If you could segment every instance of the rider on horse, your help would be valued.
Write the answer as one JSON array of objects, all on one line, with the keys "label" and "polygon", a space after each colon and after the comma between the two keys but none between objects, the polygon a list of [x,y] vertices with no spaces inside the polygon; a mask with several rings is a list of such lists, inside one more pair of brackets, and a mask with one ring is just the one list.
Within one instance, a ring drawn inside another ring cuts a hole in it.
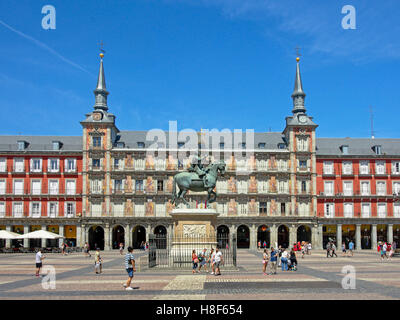
[{"label": "rider on horse", "polygon": [[204,187],[208,188],[210,186],[206,175],[209,169],[204,167],[202,163],[202,161],[206,159],[207,157],[201,158],[200,156],[194,156],[192,160],[191,165],[188,169],[189,172],[195,172],[200,177],[198,178],[204,181]]}]

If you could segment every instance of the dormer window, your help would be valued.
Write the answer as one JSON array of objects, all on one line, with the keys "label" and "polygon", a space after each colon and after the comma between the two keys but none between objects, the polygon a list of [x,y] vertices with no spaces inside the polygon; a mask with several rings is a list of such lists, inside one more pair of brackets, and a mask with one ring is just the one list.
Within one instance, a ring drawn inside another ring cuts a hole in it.
[{"label": "dormer window", "polygon": [[278,145],[278,149],[285,149],[286,147],[287,146],[283,143],[279,143]]},{"label": "dormer window", "polygon": [[225,145],[224,141],[223,143],[222,141],[219,145],[220,150],[221,149],[224,149]]},{"label": "dormer window", "polygon": [[60,150],[61,142],[57,141],[53,141],[52,144],[53,151],[54,150]]},{"label": "dormer window", "polygon": [[246,147],[246,143],[244,142],[243,141],[240,145],[242,149],[245,149]]},{"label": "dormer window", "polygon": [[375,145],[373,148],[374,152],[378,155],[381,155],[382,153],[382,149],[380,145]]},{"label": "dormer window", "polygon": [[184,142],[178,142],[178,148],[182,148],[185,144]]},{"label": "dormer window", "polygon": [[139,148],[144,148],[145,147],[145,143],[143,142],[137,142],[138,149]]},{"label": "dormer window", "polygon": [[24,141],[18,141],[17,143],[18,147],[18,151],[22,151],[25,150],[26,144],[26,142]]},{"label": "dormer window", "polygon": [[349,148],[349,146],[347,145],[342,145],[341,148],[342,152],[344,155],[348,155],[349,153],[348,154]]},{"label": "dormer window", "polygon": [[123,142],[117,142],[116,146],[118,147],[116,148],[124,148],[125,147],[125,143]]},{"label": "dormer window", "polygon": [[259,143],[258,146],[259,149],[265,149],[266,144],[264,143]]}]

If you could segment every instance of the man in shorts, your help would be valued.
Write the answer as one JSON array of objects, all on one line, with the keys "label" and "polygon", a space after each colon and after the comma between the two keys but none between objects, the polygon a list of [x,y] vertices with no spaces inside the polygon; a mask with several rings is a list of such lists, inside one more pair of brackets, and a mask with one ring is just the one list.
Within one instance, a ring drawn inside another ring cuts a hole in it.
[{"label": "man in shorts", "polygon": [[352,240],[349,242],[348,249],[349,255],[351,252],[351,256],[353,256],[354,244]]},{"label": "man in shorts", "polygon": [[36,262],[36,277],[39,277],[40,273],[40,269],[42,268],[42,260],[45,258],[41,252],[41,250],[40,248],[36,254],[35,260]]},{"label": "man in shorts", "polygon": [[220,270],[220,266],[221,262],[223,265],[223,258],[222,253],[217,246],[214,259],[215,261],[215,276],[221,275]]},{"label": "man in shorts", "polygon": [[278,252],[273,249],[275,248],[271,247],[270,260],[270,267],[271,269],[270,274],[276,274],[277,268],[277,264]]},{"label": "man in shorts", "polygon": [[128,252],[125,256],[125,268],[128,274],[128,279],[126,283],[126,284],[123,285],[126,291],[127,290],[132,290],[134,289],[130,286],[133,277],[133,273],[136,272],[135,265],[135,260],[133,254],[133,249],[132,247],[128,247]]}]

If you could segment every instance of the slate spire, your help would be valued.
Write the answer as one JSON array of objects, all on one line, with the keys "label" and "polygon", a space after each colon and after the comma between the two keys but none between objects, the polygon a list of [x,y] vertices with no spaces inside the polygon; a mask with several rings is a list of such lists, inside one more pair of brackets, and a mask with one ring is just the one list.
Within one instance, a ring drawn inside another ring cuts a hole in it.
[{"label": "slate spire", "polygon": [[294,90],[291,96],[293,100],[293,111],[292,109],[293,114],[301,113],[305,113],[306,111],[304,104],[305,97],[306,95],[303,90],[302,85],[300,69],[299,63],[300,59],[298,56],[296,59],[297,63]]},{"label": "slate spire", "polygon": [[97,85],[96,89],[94,90],[95,98],[95,104],[94,109],[100,109],[106,111],[108,110],[107,101],[107,97],[109,93],[106,89],[103,61],[104,54],[100,52],[100,59],[101,57]]}]

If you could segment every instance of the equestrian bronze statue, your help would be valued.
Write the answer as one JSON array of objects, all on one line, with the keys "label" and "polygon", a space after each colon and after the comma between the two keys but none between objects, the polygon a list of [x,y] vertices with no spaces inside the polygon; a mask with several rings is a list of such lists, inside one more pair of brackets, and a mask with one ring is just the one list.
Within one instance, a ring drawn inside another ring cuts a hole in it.
[{"label": "equestrian bronze statue", "polygon": [[[178,199],[182,200],[189,208],[189,204],[184,197],[188,190],[199,192],[206,191],[208,192],[207,203],[207,208],[209,208],[209,203],[215,202],[217,195],[214,191],[219,173],[224,176],[226,164],[222,161],[210,164],[204,168],[199,157],[195,157],[190,167],[187,171],[176,174],[173,179],[172,204],[177,203]],[[176,192],[176,185],[179,189],[178,195]]]}]

